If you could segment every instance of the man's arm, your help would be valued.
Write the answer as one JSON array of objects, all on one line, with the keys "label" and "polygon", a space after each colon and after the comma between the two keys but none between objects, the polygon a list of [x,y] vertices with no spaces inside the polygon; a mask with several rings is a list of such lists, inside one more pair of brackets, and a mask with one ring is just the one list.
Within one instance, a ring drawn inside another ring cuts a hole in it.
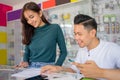
[{"label": "man's arm", "polygon": [[103,77],[108,79],[109,80],[120,80],[120,69],[103,69],[104,72],[102,73],[104,74]]},{"label": "man's arm", "polygon": [[66,68],[62,66],[58,66],[50,65],[46,65],[48,66],[43,66],[41,69],[41,73],[51,73],[64,71],[67,72],[75,72],[70,68]]},{"label": "man's arm", "polygon": [[96,78],[104,78],[110,80],[120,80],[120,69],[105,69],[98,67],[94,61],[86,61],[86,63],[85,64],[73,63],[73,64],[77,66],[77,67],[80,71],[85,77]]}]

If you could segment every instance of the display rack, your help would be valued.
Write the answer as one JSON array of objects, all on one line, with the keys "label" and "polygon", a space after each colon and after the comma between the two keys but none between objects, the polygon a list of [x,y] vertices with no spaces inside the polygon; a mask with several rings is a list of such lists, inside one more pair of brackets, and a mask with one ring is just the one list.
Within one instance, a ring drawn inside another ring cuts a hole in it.
[{"label": "display rack", "polygon": [[115,42],[116,43],[119,45],[120,45],[120,35],[119,37],[120,33],[120,21],[119,23],[120,19],[120,0],[93,0],[93,12],[94,16],[97,21],[98,25],[98,31],[97,35],[98,37],[107,41]]}]

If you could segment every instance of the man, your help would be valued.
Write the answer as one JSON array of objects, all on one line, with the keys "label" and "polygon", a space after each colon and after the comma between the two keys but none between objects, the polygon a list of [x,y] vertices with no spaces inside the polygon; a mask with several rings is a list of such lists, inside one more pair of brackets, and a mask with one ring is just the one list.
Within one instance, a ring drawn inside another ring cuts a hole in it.
[{"label": "man", "polygon": [[103,78],[113,80],[120,80],[120,75],[119,77],[120,71],[120,46],[117,45],[117,44],[110,42],[106,42],[96,37],[97,29],[97,24],[94,18],[91,17],[87,15],[82,14],[78,14],[74,19],[74,30],[75,38],[80,48],[77,55],[75,59],[75,62],[71,63],[74,65],[72,67],[68,68],[57,66],[53,66],[47,65],[49,66],[42,67],[41,72],[41,73],[48,72],[48,73],[55,72],[63,71],[74,72],[78,72],[78,71],[84,75],[86,77],[101,79]]}]

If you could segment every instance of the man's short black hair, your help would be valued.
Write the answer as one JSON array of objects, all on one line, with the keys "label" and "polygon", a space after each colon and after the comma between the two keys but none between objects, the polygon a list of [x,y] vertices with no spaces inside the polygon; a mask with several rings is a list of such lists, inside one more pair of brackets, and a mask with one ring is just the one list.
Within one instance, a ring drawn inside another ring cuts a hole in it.
[{"label": "man's short black hair", "polygon": [[80,24],[84,25],[84,28],[89,30],[94,29],[97,31],[97,24],[94,18],[91,17],[87,15],[83,14],[79,14],[75,16],[74,21],[75,26],[76,24]]}]

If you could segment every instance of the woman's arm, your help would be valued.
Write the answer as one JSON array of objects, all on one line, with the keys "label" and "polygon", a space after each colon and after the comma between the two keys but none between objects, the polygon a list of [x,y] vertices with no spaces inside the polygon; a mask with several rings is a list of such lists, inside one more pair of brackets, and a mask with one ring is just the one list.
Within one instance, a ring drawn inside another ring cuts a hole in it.
[{"label": "woman's arm", "polygon": [[27,44],[25,47],[25,51],[23,55],[23,61],[25,62],[29,62],[30,52]]},{"label": "woman's arm", "polygon": [[64,37],[62,30],[58,24],[57,31],[58,31],[57,36],[57,40],[60,51],[60,54],[57,60],[56,65],[57,65],[61,66],[63,63],[67,55],[67,50]]}]

